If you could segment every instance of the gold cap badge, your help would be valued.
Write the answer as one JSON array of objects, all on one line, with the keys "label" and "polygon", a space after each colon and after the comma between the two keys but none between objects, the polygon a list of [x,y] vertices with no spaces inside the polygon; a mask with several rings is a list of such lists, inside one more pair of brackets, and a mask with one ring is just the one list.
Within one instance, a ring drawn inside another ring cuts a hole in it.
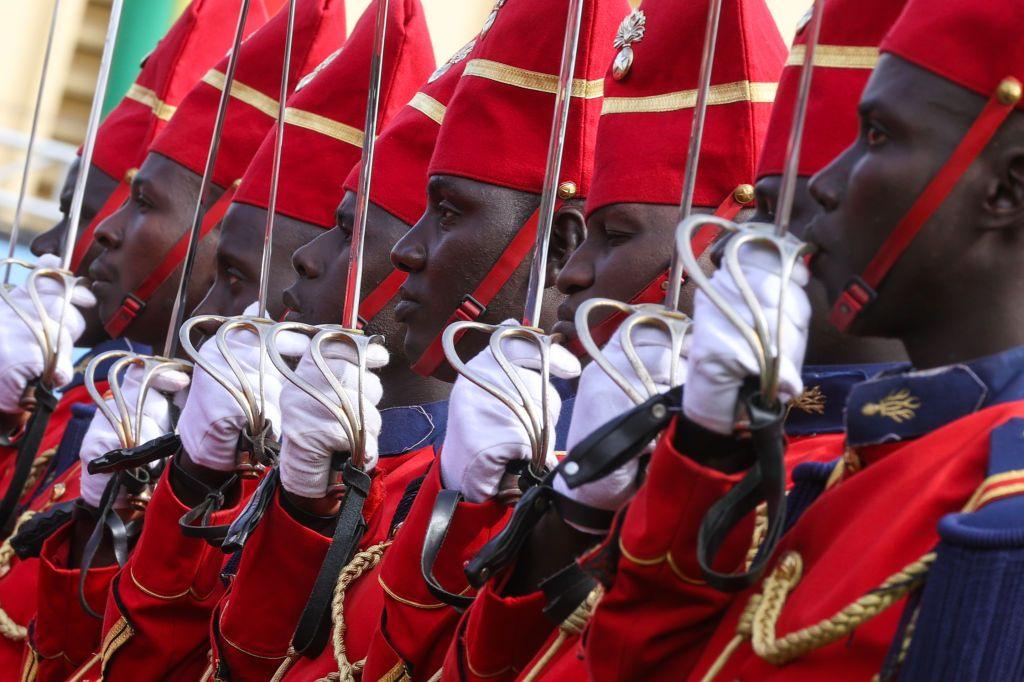
[{"label": "gold cap badge", "polygon": [[634,60],[634,53],[631,45],[641,41],[645,35],[646,18],[644,12],[640,9],[634,9],[621,23],[613,42],[614,47],[619,50],[613,62],[612,69],[613,78],[618,81],[623,79],[628,75]]}]

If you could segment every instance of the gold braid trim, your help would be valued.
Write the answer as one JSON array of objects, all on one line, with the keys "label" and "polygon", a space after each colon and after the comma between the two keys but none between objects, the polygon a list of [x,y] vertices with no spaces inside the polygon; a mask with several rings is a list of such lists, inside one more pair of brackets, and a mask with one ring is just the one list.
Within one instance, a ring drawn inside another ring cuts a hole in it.
[{"label": "gold braid trim", "polygon": [[580,635],[588,624],[597,605],[600,601],[604,594],[603,588],[599,583],[592,590],[584,601],[563,622],[559,628],[569,635]]},{"label": "gold braid trim", "polygon": [[29,476],[26,481],[23,488],[22,495],[31,490],[42,474],[45,472],[56,453],[57,448],[51,448],[39,454],[32,463]]},{"label": "gold braid trim", "polygon": [[[32,510],[25,510],[18,519],[10,536],[0,546],[0,578],[8,573],[11,567],[11,562],[14,556],[14,551],[9,539],[16,535],[22,524],[32,518],[37,513]],[[15,621],[0,606],[0,635],[11,641],[18,642],[25,641],[27,634],[27,628],[20,625]]]},{"label": "gold braid trim", "polygon": [[380,563],[384,552],[393,541],[389,540],[369,547],[365,550],[357,553],[341,572],[336,586],[332,603],[332,620],[334,624],[333,637],[333,645],[335,657],[338,667],[338,677],[329,679],[344,682],[355,682],[357,674],[361,673],[366,659],[353,663],[349,661],[344,640],[346,625],[344,619],[344,606],[346,590],[357,579]]},{"label": "gold braid trim", "polygon": [[936,556],[934,552],[927,553],[887,578],[881,585],[840,610],[834,615],[815,624],[788,634],[781,638],[776,638],[776,625],[789,593],[799,580],[803,567],[799,554],[792,552],[784,556],[770,576],[764,581],[761,595],[755,595],[747,607],[753,609],[750,636],[753,649],[758,656],[774,665],[782,665],[818,648],[828,645],[848,635],[856,628],[880,614],[922,583]]}]

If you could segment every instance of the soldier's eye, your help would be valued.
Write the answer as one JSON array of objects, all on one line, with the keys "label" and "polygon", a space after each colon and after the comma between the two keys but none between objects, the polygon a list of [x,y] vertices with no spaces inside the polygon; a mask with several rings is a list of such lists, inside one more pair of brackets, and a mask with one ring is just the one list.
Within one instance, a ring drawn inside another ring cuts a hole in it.
[{"label": "soldier's eye", "polygon": [[886,132],[878,126],[869,122],[866,126],[865,135],[868,146],[874,148],[882,145],[888,140],[888,136]]}]

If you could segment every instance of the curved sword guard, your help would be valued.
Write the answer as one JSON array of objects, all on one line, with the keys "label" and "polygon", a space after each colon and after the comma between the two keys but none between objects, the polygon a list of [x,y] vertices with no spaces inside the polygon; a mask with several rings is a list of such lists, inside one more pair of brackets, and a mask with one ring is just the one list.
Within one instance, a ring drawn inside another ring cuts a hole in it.
[{"label": "curved sword guard", "polygon": [[[691,279],[742,335],[753,351],[759,365],[761,401],[764,406],[773,405],[777,399],[781,358],[779,351],[785,299],[797,262],[811,251],[811,247],[788,234],[780,236],[775,233],[776,225],[761,223],[738,224],[716,216],[694,215],[680,222],[676,232],[676,248]],[[720,267],[728,269],[750,313],[752,325],[744,314],[732,306],[703,273],[691,246],[691,239],[700,228],[709,223],[731,233],[725,245]],[[781,276],[780,299],[775,319],[769,320],[743,272],[739,255],[741,248],[754,243],[776,251],[782,267]]]},{"label": "curved sword guard", "polygon": [[[159,375],[173,371],[191,373],[192,365],[184,361],[144,355],[122,350],[104,352],[93,358],[86,367],[84,382],[87,390],[100,411],[115,431],[123,450],[141,445],[141,432],[145,402],[150,390],[159,390],[152,386]],[[134,404],[130,404],[124,392],[123,383],[129,369],[134,366],[141,368],[143,373],[137,398]],[[107,373],[107,380],[114,408],[109,405],[96,383],[96,370],[103,362],[115,360]],[[129,497],[129,504],[138,511],[144,511],[151,495],[144,487]],[[137,478],[144,479],[140,471]]]},{"label": "curved sword guard", "polygon": [[[244,439],[252,445],[241,449],[236,471],[241,477],[254,478],[276,462],[276,454],[265,445],[272,432],[272,427],[266,415],[262,378],[267,368],[263,364],[267,349],[267,334],[275,322],[269,319],[243,315],[231,317],[212,315],[203,315],[190,318],[179,329],[179,341],[186,354],[202,369],[214,379],[238,404],[248,424],[248,431]],[[254,387],[228,342],[228,334],[237,330],[246,330],[256,334],[260,350],[259,385]],[[192,330],[197,326],[211,322],[220,323],[216,333],[208,342],[214,343],[234,377],[234,381],[202,357],[192,342]]]},{"label": "curved sword guard", "polygon": [[[497,399],[511,411],[523,426],[529,439],[532,453],[529,469],[532,476],[539,480],[545,475],[546,455],[553,445],[554,430],[547,417],[550,400],[550,349],[556,339],[540,330],[519,325],[493,325],[470,321],[459,321],[448,326],[442,334],[442,345],[448,362],[456,372]],[[456,344],[463,333],[470,330],[477,331],[490,335],[489,347],[497,363],[512,385],[513,391],[495,385],[475,372],[459,357]],[[539,412],[515,365],[511,362],[505,352],[503,342],[507,339],[522,339],[536,346],[540,354],[542,387],[541,392],[541,408]],[[502,482],[503,496],[507,496],[507,482]]]},{"label": "curved sword guard", "polygon": [[[26,284],[31,303],[37,315],[37,319],[31,318],[28,312],[13,301],[6,286],[0,286],[0,298],[10,306],[33,334],[44,358],[44,368],[40,381],[51,390],[60,387],[53,384],[58,360],[60,338],[66,315],[71,307],[74,288],[84,279],[76,276],[69,271],[55,268],[43,268],[29,262],[15,258],[0,259],[0,266],[7,267],[17,265],[30,271]],[[64,285],[64,290],[60,316],[56,321],[51,319],[38,292],[39,278],[52,279]],[[45,324],[39,324],[40,319]]]},{"label": "curved sword guard", "polygon": [[[296,322],[282,322],[274,325],[268,333],[267,340],[268,353],[273,364],[291,383],[325,407],[338,422],[351,445],[351,451],[346,455],[354,467],[362,471],[365,463],[365,418],[362,399],[354,406],[348,392],[333,372],[324,353],[324,344],[338,342],[349,345],[354,351],[357,359],[357,390],[359,397],[363,394],[369,348],[374,344],[383,344],[383,337],[379,335],[368,336],[357,330],[346,329],[338,325],[324,325],[314,326]],[[308,352],[315,366],[331,391],[325,392],[299,375],[283,357],[278,346],[278,336],[285,332],[297,332],[312,336]],[[328,494],[340,498],[346,490],[341,478],[345,457],[336,457],[332,465],[332,472],[328,487]]]},{"label": "curved sword guard", "polygon": [[[575,325],[580,343],[591,358],[635,404],[639,405],[661,392],[637,353],[634,341],[634,333],[638,327],[655,327],[667,333],[671,341],[672,355],[669,378],[671,387],[681,383],[679,376],[682,369],[680,361],[684,340],[692,325],[692,320],[681,312],[669,310],[663,305],[650,303],[630,304],[607,298],[586,299],[578,308],[575,317]],[[631,367],[643,386],[644,394],[640,393],[632,382],[627,379],[620,370],[611,363],[593,338],[590,331],[590,320],[594,312],[608,308],[609,314],[625,313],[628,317],[621,323],[618,332],[624,353]]]}]

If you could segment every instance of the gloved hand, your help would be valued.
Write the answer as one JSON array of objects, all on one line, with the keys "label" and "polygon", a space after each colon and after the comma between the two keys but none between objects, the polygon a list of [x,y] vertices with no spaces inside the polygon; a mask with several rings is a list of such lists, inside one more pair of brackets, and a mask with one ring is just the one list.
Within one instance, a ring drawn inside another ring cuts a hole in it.
[{"label": "gloved hand", "polygon": [[[42,320],[31,299],[26,282],[11,290],[10,295],[16,306],[39,325],[49,330],[51,339],[57,337],[58,357],[54,378],[56,387],[64,386],[73,379],[72,351],[74,343],[85,330],[85,320],[78,308],[90,308],[97,302],[91,291],[84,285],[75,286],[71,298],[72,304],[64,313],[64,322],[58,337],[57,329],[63,306],[65,285],[50,277],[36,277],[37,290],[47,317]],[[0,299],[0,411],[15,414],[23,411],[19,404],[28,384],[40,377],[44,369],[43,351],[32,332],[18,314],[4,301]],[[36,263],[43,268],[60,268],[60,259],[52,255],[43,255]]]},{"label": "gloved hand", "polygon": [[[687,388],[684,393],[684,412],[690,420],[716,433],[727,435],[733,433],[740,388],[747,377],[759,375],[759,369],[755,354],[740,333],[702,291],[698,291],[695,303],[694,330],[689,359]],[[779,400],[784,403],[803,392],[801,371],[806,346],[811,307],[804,288],[809,280],[809,271],[800,260],[785,291],[782,331]],[[749,244],[740,251],[741,268],[764,311],[775,345],[779,344],[776,334],[776,322],[782,294],[781,264],[777,253],[763,245]],[[718,269],[710,280],[749,324],[753,317],[728,269]]]},{"label": "gloved hand", "polygon": [[[627,395],[594,361],[583,370],[574,406],[568,437],[567,450],[571,452],[577,444],[606,423],[637,406]],[[637,354],[656,385],[658,392],[662,393],[685,381],[686,371],[686,357],[690,336],[684,340],[681,357],[677,362],[675,382],[670,382],[672,355],[671,339],[666,331],[660,328],[645,325],[633,329],[632,338]],[[554,481],[555,490],[575,501],[599,509],[616,510],[636,493],[638,461],[634,459],[604,478],[571,490],[559,474]],[[633,388],[646,398],[647,393],[623,349],[620,326],[603,350],[605,356],[627,379]]]},{"label": "gloved hand", "polygon": [[[447,488],[459,490],[469,502],[483,502],[496,495],[507,464],[517,460],[530,460],[532,453],[527,432],[516,416],[496,398],[460,375],[450,395],[447,431],[441,455],[441,471],[443,483]],[[504,351],[525,385],[537,410],[541,409],[542,388],[539,351],[535,345],[521,339],[509,339],[504,342]],[[494,385],[503,388],[512,395],[518,395],[509,379],[499,365],[488,346],[470,361],[468,367]],[[569,379],[579,376],[581,370],[579,360],[563,347],[554,345],[550,355],[550,371],[552,376]],[[552,430],[560,414],[561,400],[554,388],[549,386],[548,417]],[[552,446],[545,457],[548,467],[556,464]],[[516,324],[512,319],[503,324]]]},{"label": "gloved hand", "polygon": [[[185,450],[193,462],[214,470],[231,472],[236,466],[239,436],[248,423],[240,405],[215,379],[197,364],[194,371],[193,384],[178,423],[178,430]],[[272,438],[280,438],[281,418],[279,403],[281,390],[285,381],[266,354],[261,352],[258,336],[254,332],[236,328],[227,334],[227,344],[242,369],[250,387],[257,396],[262,381],[263,411],[272,424]],[[234,386],[240,389],[241,384],[221,353],[215,340],[211,338],[199,350],[199,355]],[[278,347],[284,355],[301,355],[306,339],[298,334],[286,333],[278,335]],[[254,304],[246,309],[245,315],[255,315],[256,309]],[[260,375],[261,353],[263,374]]]},{"label": "gloved hand", "polygon": [[[290,493],[307,498],[321,498],[327,493],[332,453],[337,452],[350,452],[351,444],[341,424],[321,403],[288,381],[281,394],[281,406],[284,423],[284,437],[280,458],[281,485]],[[382,422],[380,413],[376,407],[383,395],[383,388],[378,376],[367,370],[363,379],[362,405],[365,436],[364,472],[372,471],[378,459],[378,442]],[[335,341],[322,345],[322,352],[333,374],[344,389],[354,410],[359,406],[357,355],[349,343]],[[298,375],[329,397],[334,399],[337,395],[307,351],[300,361],[296,371]],[[372,370],[387,365],[389,358],[387,350],[379,344],[372,344],[367,351],[367,369]]]},{"label": "gloved hand", "polygon": [[[80,452],[81,466],[80,494],[84,501],[95,507],[99,506],[104,490],[111,477],[111,473],[92,474],[88,473],[88,463],[122,446],[116,430],[101,411],[97,410],[84,437]],[[169,371],[156,374],[145,397],[139,445],[174,430],[170,409],[174,394],[188,386],[190,379],[188,375],[179,371]],[[131,365],[125,373],[122,383],[122,391],[132,420],[134,420],[139,398],[139,392],[143,371],[141,367]],[[120,508],[126,505],[126,493],[122,491],[114,507]],[[118,414],[118,409],[112,397],[105,401],[114,414]]]}]

